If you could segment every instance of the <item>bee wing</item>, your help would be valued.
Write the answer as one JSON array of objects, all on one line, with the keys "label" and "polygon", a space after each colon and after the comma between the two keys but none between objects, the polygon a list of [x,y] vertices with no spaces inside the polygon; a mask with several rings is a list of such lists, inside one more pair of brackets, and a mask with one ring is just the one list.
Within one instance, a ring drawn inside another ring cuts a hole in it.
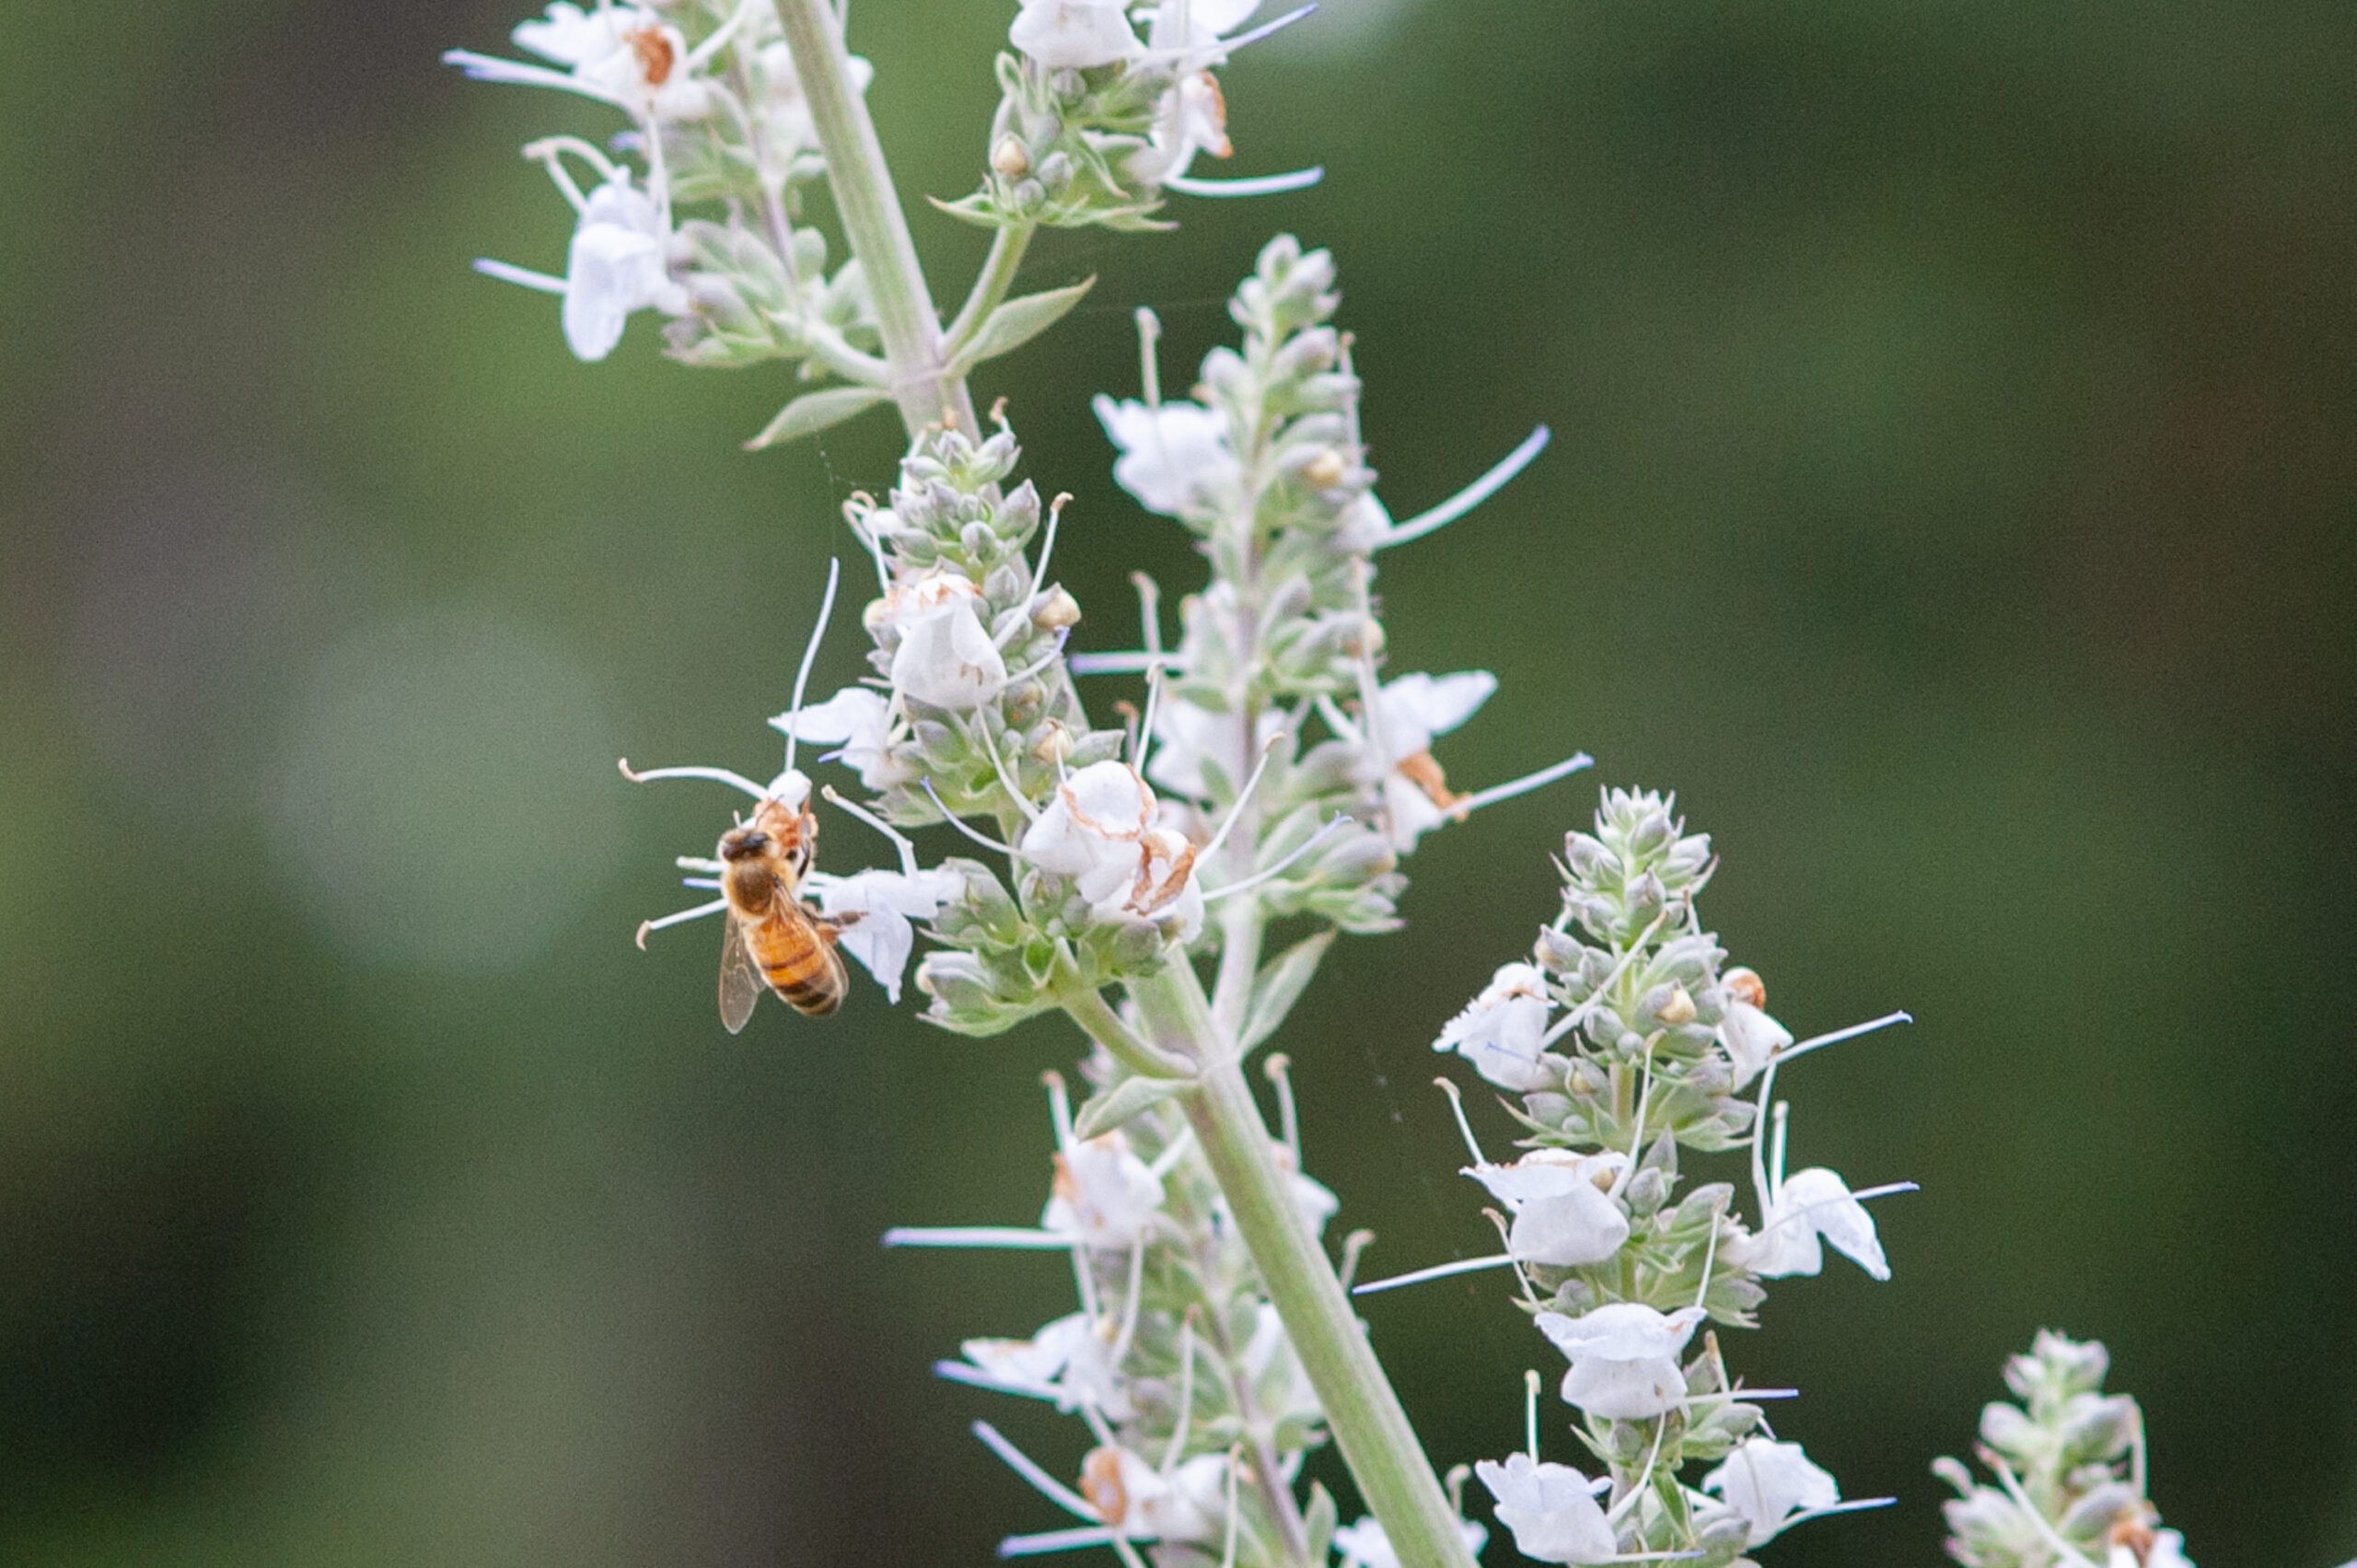
[{"label": "bee wing", "polygon": [[722,1021],[731,1034],[740,1033],[747,1025],[764,985],[749,952],[742,922],[732,908],[724,919],[724,945],[718,978],[718,1002]]}]

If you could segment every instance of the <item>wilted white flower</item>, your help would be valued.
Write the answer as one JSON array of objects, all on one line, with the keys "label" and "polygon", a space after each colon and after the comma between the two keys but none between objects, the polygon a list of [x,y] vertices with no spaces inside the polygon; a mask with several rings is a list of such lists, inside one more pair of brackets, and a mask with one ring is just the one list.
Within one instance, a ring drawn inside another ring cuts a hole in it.
[{"label": "wilted white flower", "polygon": [[688,308],[688,293],[668,272],[666,250],[669,238],[658,203],[650,194],[631,184],[624,169],[586,196],[570,247],[562,308],[562,323],[569,347],[582,360],[594,363],[606,357],[621,339],[628,316],[640,309],[653,308],[676,316]]},{"label": "wilted white flower", "polygon": [[780,714],[770,721],[772,726],[799,740],[840,746],[833,757],[858,772],[863,786],[874,793],[914,781],[915,772],[888,756],[893,724],[888,701],[882,693],[864,686],[845,687],[825,702],[807,706],[798,714]]},{"label": "wilted white flower", "polygon": [[1180,833],[1155,825],[1158,803],[1134,767],[1109,760],[1079,770],[1062,782],[1053,801],[1028,829],[1018,849],[1023,857],[1044,870],[1068,877],[1099,919],[1154,923],[1187,942],[1201,931],[1203,919],[1203,895],[1193,873],[1194,847]]},{"label": "wilted white flower", "polygon": [[1445,1027],[1434,1047],[1436,1051],[1457,1051],[1486,1081],[1513,1092],[1527,1093],[1561,1087],[1561,1070],[1542,1061],[1544,1037],[1551,1006],[1544,972],[1533,964],[1518,962],[1502,966],[1483,991]]},{"label": "wilted white flower", "polygon": [[1272,1148],[1273,1158],[1285,1175],[1295,1207],[1310,1225],[1313,1232],[1322,1235],[1326,1225],[1340,1207],[1340,1200],[1329,1188],[1298,1169],[1298,1163],[1292,1148],[1279,1142]]},{"label": "wilted white flower", "polygon": [[590,9],[559,0],[540,19],[520,24],[511,35],[517,45],[565,68],[559,70],[460,51],[447,52],[443,58],[480,80],[558,87],[612,103],[645,122],[697,120],[712,112],[712,93],[696,73],[701,61],[690,52],[681,31],[653,11],[625,5],[602,5]]},{"label": "wilted white flower", "polygon": [[[1380,1523],[1369,1515],[1353,1524],[1334,1529],[1331,1545],[1341,1556],[1345,1568],[1356,1563],[1361,1568],[1399,1568],[1399,1558]],[[1478,1557],[1489,1536],[1485,1527],[1476,1521],[1457,1520],[1457,1529],[1470,1552]]]},{"label": "wilted white flower", "polygon": [[1476,1165],[1462,1172],[1476,1179],[1514,1214],[1507,1242],[1508,1253],[1521,1261],[1570,1268],[1599,1262],[1612,1256],[1630,1237],[1630,1223],[1621,1206],[1602,1191],[1629,1162],[1620,1154],[1582,1156],[1562,1149],[1541,1148],[1509,1165]]},{"label": "wilted white flower", "polygon": [[1225,1527],[1228,1460],[1224,1454],[1204,1454],[1186,1461],[1166,1474],[1126,1447],[1099,1446],[1085,1458],[1080,1491],[1104,1523],[1124,1538],[1140,1540],[1190,1541],[1211,1539]]},{"label": "wilted white flower", "polygon": [[1463,725],[1494,691],[1498,681],[1491,672],[1477,670],[1435,677],[1420,671],[1405,675],[1381,687],[1361,764],[1362,781],[1380,787],[1386,827],[1396,850],[1411,850],[1422,834],[1439,825],[1458,802],[1446,787],[1445,773],[1430,750],[1434,738]]},{"label": "wilted white flower", "polygon": [[872,869],[843,877],[815,871],[803,877],[800,887],[817,899],[822,914],[832,919],[856,918],[841,928],[838,944],[870,971],[896,1005],[900,999],[902,974],[913,945],[912,919],[930,920],[963,888],[963,879],[954,871],[935,869],[909,873]]},{"label": "wilted white flower", "polygon": [[1475,1464],[1475,1473],[1495,1499],[1497,1517],[1513,1532],[1518,1551],[1534,1561],[1567,1564],[1599,1564],[1618,1552],[1615,1533],[1602,1507],[1596,1502],[1588,1479],[1567,1465],[1538,1462],[1519,1452],[1501,1462],[1483,1460]]},{"label": "wilted white flower", "polygon": [[971,710],[996,696],[1006,685],[1007,672],[1004,658],[980,621],[981,589],[970,579],[956,572],[936,572],[892,590],[878,610],[871,606],[871,620],[878,617],[896,631],[899,640],[889,667],[894,689],[918,703],[957,711]]},{"label": "wilted white flower", "polygon": [[1122,450],[1113,468],[1114,480],[1149,512],[1176,518],[1213,516],[1233,496],[1241,483],[1241,467],[1228,445],[1224,416],[1203,406],[1186,401],[1168,401],[1152,408],[1136,401],[1118,401],[1100,393],[1092,405],[1109,436]]},{"label": "wilted white flower", "polygon": [[1756,1435],[1746,1439],[1724,1462],[1703,1476],[1702,1488],[1720,1495],[1749,1525],[1747,1544],[1755,1548],[1773,1539],[1794,1516],[1834,1507],[1840,1500],[1834,1478],[1805,1457],[1801,1445]]},{"label": "wilted white flower", "polygon": [[1762,1221],[1759,1232],[1731,1248],[1730,1259],[1763,1277],[1817,1274],[1824,1264],[1820,1236],[1878,1280],[1887,1280],[1891,1274],[1872,1218],[1833,1170],[1813,1167],[1772,1184],[1772,1191],[1762,1194]]},{"label": "wilted white flower", "polygon": [[1030,1340],[973,1339],[963,1342],[964,1363],[943,1363],[935,1369],[956,1380],[1008,1393],[1049,1400],[1067,1413],[1086,1405],[1116,1423],[1128,1420],[1133,1412],[1125,1385],[1112,1361],[1111,1320],[1093,1325],[1085,1313],[1073,1313],[1045,1325]]},{"label": "wilted white flower", "polygon": [[1198,151],[1221,159],[1229,157],[1233,148],[1225,131],[1226,105],[1217,78],[1208,69],[1185,73],[1161,96],[1146,146],[1132,154],[1124,166],[1130,177],[1154,186],[1185,175]]},{"label": "wilted white flower", "polygon": [[1072,1237],[1089,1248],[1127,1249],[1136,1244],[1160,1210],[1165,1195],[1161,1180],[1130,1148],[1127,1138],[1119,1130],[1076,1144],[1054,1156],[1055,1176],[1051,1198],[1042,1214],[1041,1229]]},{"label": "wilted white flower", "polygon": [[1644,1419],[1664,1413],[1684,1400],[1688,1392],[1678,1358],[1704,1312],[1697,1307],[1666,1314],[1643,1304],[1621,1302],[1597,1307],[1575,1319],[1555,1312],[1538,1313],[1535,1324],[1573,1362],[1561,1388],[1562,1399],[1594,1415],[1616,1419]]},{"label": "wilted white flower", "polygon": [[1127,17],[1125,0],[1022,0],[1020,12],[1009,28],[1009,42],[1039,64],[1049,69],[1088,69],[1137,59],[1145,53]]}]

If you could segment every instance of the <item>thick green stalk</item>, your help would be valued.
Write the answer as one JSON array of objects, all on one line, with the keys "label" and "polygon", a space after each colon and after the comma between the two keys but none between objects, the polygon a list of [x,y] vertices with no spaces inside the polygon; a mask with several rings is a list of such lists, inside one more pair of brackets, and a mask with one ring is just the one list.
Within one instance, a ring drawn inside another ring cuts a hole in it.
[{"label": "thick green stalk", "polygon": [[1217,1180],[1366,1504],[1380,1523],[1404,1568],[1476,1568],[1457,1527],[1457,1519],[1320,1243],[1301,1213],[1229,1036],[1215,1024],[1198,978],[1182,959],[1153,978],[1130,983],[1143,1014],[1165,1051],[1185,1051],[1201,1063],[1195,1084],[1176,1097]]},{"label": "thick green stalk", "polygon": [[838,212],[866,280],[891,372],[891,390],[911,436],[929,424],[954,422],[970,435],[979,433],[971,399],[962,379],[946,376],[941,327],[875,128],[862,95],[854,88],[838,17],[827,0],[773,0],[825,157]]}]

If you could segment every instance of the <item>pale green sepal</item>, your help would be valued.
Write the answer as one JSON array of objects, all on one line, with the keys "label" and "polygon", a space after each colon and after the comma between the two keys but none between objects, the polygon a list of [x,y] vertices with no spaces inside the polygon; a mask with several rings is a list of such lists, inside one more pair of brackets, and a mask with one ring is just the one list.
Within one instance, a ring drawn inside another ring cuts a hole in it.
[{"label": "pale green sepal", "polygon": [[1303,1515],[1307,1545],[1306,1562],[1323,1564],[1327,1562],[1332,1538],[1338,1523],[1338,1509],[1334,1499],[1322,1483],[1313,1481],[1309,1502]]},{"label": "pale green sepal", "polygon": [[1081,1108],[1074,1121],[1074,1137],[1086,1140],[1118,1128],[1148,1109],[1167,1099],[1190,1086],[1187,1080],[1129,1077],[1106,1093],[1095,1097]]},{"label": "pale green sepal", "polygon": [[1299,942],[1264,967],[1257,980],[1239,1034],[1238,1050],[1248,1051],[1274,1033],[1301,995],[1337,935],[1329,929]]},{"label": "pale green sepal", "polygon": [[1006,301],[993,309],[966,343],[952,345],[949,376],[961,377],[979,364],[1012,351],[1047,330],[1079,303],[1097,281],[1093,275],[1078,284]]},{"label": "pale green sepal", "polygon": [[890,400],[889,392],[870,387],[836,387],[807,394],[791,401],[759,435],[744,444],[747,450],[756,450],[821,432]]}]

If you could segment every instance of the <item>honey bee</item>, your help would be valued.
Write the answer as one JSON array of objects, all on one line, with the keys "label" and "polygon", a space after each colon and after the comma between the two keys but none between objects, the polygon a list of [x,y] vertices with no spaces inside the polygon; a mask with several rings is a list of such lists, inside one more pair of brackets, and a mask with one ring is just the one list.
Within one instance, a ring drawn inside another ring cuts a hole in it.
[{"label": "honey bee", "polygon": [[848,992],[847,971],[834,947],[845,920],[823,918],[802,901],[796,889],[813,862],[818,822],[806,805],[795,808],[773,797],[762,800],[749,821],[733,828],[719,840],[720,884],[726,907],[717,993],[722,1022],[732,1034],[745,1028],[764,983],[795,1010],[813,1017],[832,1015]]}]

